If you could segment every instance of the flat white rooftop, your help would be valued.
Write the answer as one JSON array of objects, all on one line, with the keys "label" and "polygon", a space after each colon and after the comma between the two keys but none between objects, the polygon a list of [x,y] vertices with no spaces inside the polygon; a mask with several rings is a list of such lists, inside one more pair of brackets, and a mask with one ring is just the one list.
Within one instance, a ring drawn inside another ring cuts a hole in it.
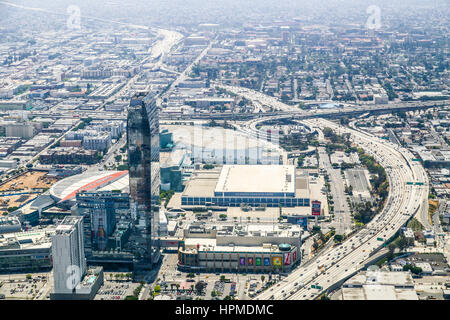
[{"label": "flat white rooftop", "polygon": [[225,165],[222,169],[214,192],[228,194],[234,193],[239,194],[261,194],[290,193],[295,196],[295,166],[277,165]]}]

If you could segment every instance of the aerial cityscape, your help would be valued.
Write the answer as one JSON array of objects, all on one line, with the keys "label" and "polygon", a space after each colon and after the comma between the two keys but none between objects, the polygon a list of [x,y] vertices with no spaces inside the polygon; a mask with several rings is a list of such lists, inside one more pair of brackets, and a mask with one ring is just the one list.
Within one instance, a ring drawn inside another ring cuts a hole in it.
[{"label": "aerial cityscape", "polygon": [[450,300],[450,2],[446,0],[421,1],[417,0],[194,0],[66,1],[13,0],[0,2],[0,300],[241,300],[250,301],[317,300]]}]

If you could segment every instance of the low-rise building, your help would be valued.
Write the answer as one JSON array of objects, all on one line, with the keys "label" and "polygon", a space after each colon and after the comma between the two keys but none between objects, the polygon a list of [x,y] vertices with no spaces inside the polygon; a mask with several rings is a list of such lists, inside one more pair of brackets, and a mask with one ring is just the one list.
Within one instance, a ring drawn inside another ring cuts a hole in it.
[{"label": "low-rise building", "polygon": [[83,139],[83,148],[87,149],[88,150],[94,150],[101,151],[109,149],[111,145],[111,136],[110,134],[106,132],[101,132],[103,133],[98,133],[97,135],[91,136],[85,136]]},{"label": "low-rise building", "polygon": [[345,300],[419,300],[418,296],[415,289],[414,282],[410,273],[408,272],[394,272],[378,270],[368,270],[360,272],[345,282],[342,287],[342,299]]},{"label": "low-rise building", "polygon": [[13,169],[17,167],[17,160],[12,159],[10,160],[0,160],[0,169]]},{"label": "low-rise building", "polygon": [[96,163],[97,157],[96,159],[97,151],[95,150],[86,150],[79,148],[74,147],[66,148],[58,147],[53,149],[50,149],[41,154],[39,159],[42,164],[83,164],[87,165]]},{"label": "low-rise building", "polygon": [[433,273],[433,269],[430,263],[424,262],[414,263],[415,266],[422,269],[422,275],[432,275]]},{"label": "low-rise building", "polygon": [[54,229],[47,229],[43,230],[3,234],[0,234],[0,269],[3,272],[20,272],[46,270],[50,269],[52,267],[51,248],[52,244],[51,240],[51,236],[54,232]]},{"label": "low-rise building", "polygon": [[302,229],[298,226],[288,226],[282,225],[270,226],[260,225],[222,226],[219,230],[214,227],[208,228],[201,224],[193,224],[184,230],[185,242],[179,250],[179,260],[178,265],[181,270],[193,271],[249,272],[287,272],[300,262],[300,252]]},{"label": "low-rise building", "polygon": [[32,123],[28,122],[21,122],[17,123],[12,123],[5,126],[5,130],[7,138],[8,137],[17,137],[25,139],[28,139],[33,137],[35,133],[35,129]]},{"label": "low-rise building", "polygon": [[7,233],[20,232],[21,230],[21,224],[18,218],[14,217],[0,217],[0,234]]}]

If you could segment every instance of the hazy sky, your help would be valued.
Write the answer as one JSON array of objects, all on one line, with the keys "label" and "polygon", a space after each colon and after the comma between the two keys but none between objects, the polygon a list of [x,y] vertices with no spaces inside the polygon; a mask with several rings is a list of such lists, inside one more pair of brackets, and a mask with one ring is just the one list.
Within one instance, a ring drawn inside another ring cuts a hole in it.
[{"label": "hazy sky", "polygon": [[[367,17],[366,8],[371,5],[378,5],[385,17],[397,16],[401,19],[402,15],[419,14],[433,8],[437,12],[448,17],[450,0],[10,0],[8,1],[22,6],[42,8],[64,14],[69,5],[75,5],[79,7],[82,15],[92,16],[142,24],[179,25],[216,22],[223,25],[232,24],[243,24],[254,21],[266,22],[275,19],[281,20],[296,17],[335,22],[347,19],[363,23]],[[6,18],[13,18],[25,13],[23,9],[5,6],[0,0],[0,22]],[[27,14],[38,16],[45,14],[30,10]],[[47,14],[45,19],[53,19]]]}]

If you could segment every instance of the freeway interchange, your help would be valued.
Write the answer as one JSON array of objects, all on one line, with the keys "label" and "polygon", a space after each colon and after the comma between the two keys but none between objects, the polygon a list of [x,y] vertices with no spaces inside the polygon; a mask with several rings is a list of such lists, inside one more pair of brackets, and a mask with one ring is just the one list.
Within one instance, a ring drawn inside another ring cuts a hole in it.
[{"label": "freeway interchange", "polygon": [[[385,207],[373,220],[351,237],[346,240],[340,245],[329,248],[318,254],[312,262],[296,269],[278,285],[270,288],[258,295],[255,299],[262,300],[272,299],[277,300],[295,300],[316,299],[323,293],[331,290],[365,266],[369,258],[380,249],[389,239],[393,237],[406,222],[417,213],[427,198],[429,192],[427,183],[421,186],[414,183],[427,181],[426,173],[420,163],[412,161],[413,155],[406,149],[380,139],[368,133],[340,126],[332,122],[322,119],[313,119],[302,121],[306,126],[322,128],[328,127],[341,133],[349,133],[351,141],[373,156],[386,170],[390,188]],[[416,182],[408,185],[407,182]]]}]

